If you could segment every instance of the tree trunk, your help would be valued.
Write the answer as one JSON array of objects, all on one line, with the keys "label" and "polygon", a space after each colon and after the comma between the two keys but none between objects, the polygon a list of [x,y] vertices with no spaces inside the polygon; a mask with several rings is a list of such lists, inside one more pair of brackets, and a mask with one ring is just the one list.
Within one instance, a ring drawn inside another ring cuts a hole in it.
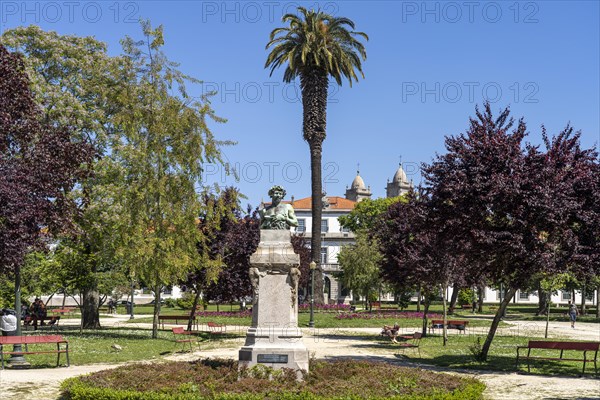
[{"label": "tree trunk", "polygon": [[498,326],[501,319],[504,314],[505,310],[512,298],[515,294],[518,288],[511,288],[506,291],[505,295],[493,320],[489,331],[483,346],[482,347],[479,357],[481,361],[486,361],[490,347],[492,342]]},{"label": "tree trunk", "polygon": [[585,283],[583,286],[582,284],[581,296],[582,296],[581,300],[581,304],[580,308],[581,312],[581,316],[586,315],[586,288]]},{"label": "tree trunk", "polygon": [[596,289],[596,318],[599,319],[600,319],[600,284],[599,284]]},{"label": "tree trunk", "polygon": [[423,309],[422,326],[422,333],[423,337],[427,336],[427,329],[428,321],[427,316],[430,304],[429,297],[427,294],[426,296]]},{"label": "tree trunk", "polygon": [[483,313],[484,293],[485,289],[485,285],[481,284],[477,286],[478,297],[477,302],[477,309],[478,313]]},{"label": "tree trunk", "polygon": [[[545,338],[548,338],[549,323],[550,315],[550,307],[551,307],[550,303],[551,295],[552,291],[547,291],[549,292],[544,292],[545,297],[546,309],[546,317]],[[541,288],[538,292],[542,292]]]},{"label": "tree trunk", "polygon": [[321,149],[319,145],[318,150],[313,150],[311,145],[311,167],[312,217],[311,252],[311,258],[318,265],[314,273],[314,300],[316,304],[324,304],[323,287],[323,275],[321,265],[321,245],[322,241],[321,237],[322,205],[321,163]]},{"label": "tree trunk", "polygon": [[447,345],[448,336],[447,338],[447,299],[447,284],[444,284],[442,288],[443,306],[443,346]]},{"label": "tree trunk", "polygon": [[458,294],[460,289],[457,283],[454,283],[448,311],[449,314],[454,314],[454,312],[456,304],[458,298]]},{"label": "tree trunk", "polygon": [[323,277],[320,260],[321,237],[322,201],[323,192],[322,187],[322,167],[321,163],[322,155],[322,144],[326,135],[326,119],[328,88],[328,76],[325,70],[321,68],[316,67],[304,70],[300,77],[300,83],[302,95],[303,111],[303,138],[309,143],[311,167],[311,190],[312,222],[311,245],[311,259],[319,266],[315,272],[315,294],[314,301],[318,304],[323,304],[324,300],[323,291]]},{"label": "tree trunk", "polygon": [[539,286],[538,287],[538,310],[536,314],[537,316],[542,315],[544,315],[549,312],[549,308],[548,299],[547,293]]},{"label": "tree trunk", "polygon": [[99,312],[99,294],[98,290],[94,287],[89,287],[83,289],[83,297],[81,306],[82,318],[82,329],[98,329],[102,326],[100,325]]},{"label": "tree trunk", "polygon": [[193,317],[196,313],[197,307],[199,300],[201,291],[198,287],[196,290],[196,294],[194,298],[192,309],[190,313],[190,317],[188,321],[187,330],[189,331],[192,329]]},{"label": "tree trunk", "polygon": [[66,287],[65,289],[63,286],[62,290],[63,298],[62,303],[62,307],[60,308],[64,309],[65,308],[67,293]]},{"label": "tree trunk", "polygon": [[161,287],[160,283],[157,283],[154,288],[154,302],[153,317],[152,334],[152,338],[155,339],[158,337],[158,318],[160,314]]}]

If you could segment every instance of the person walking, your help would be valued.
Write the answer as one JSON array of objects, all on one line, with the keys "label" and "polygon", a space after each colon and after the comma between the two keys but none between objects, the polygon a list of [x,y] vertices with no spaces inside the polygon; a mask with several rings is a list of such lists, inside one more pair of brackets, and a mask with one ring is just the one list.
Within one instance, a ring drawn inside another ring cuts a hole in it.
[{"label": "person walking", "polygon": [[576,328],[575,327],[576,318],[578,314],[578,309],[575,303],[574,303],[570,301],[568,303],[568,312],[570,319],[572,328]]}]

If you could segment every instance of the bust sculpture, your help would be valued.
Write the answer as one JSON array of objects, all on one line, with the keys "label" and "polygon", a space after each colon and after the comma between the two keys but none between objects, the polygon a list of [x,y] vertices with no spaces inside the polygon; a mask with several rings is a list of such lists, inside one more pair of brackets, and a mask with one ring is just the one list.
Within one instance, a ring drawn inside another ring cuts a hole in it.
[{"label": "bust sculpture", "polygon": [[260,229],[275,230],[285,230],[299,225],[292,206],[293,205],[280,203],[286,193],[282,186],[276,185],[270,189],[268,193],[272,200],[271,204],[265,208],[261,206],[259,209],[259,213],[261,220]]}]

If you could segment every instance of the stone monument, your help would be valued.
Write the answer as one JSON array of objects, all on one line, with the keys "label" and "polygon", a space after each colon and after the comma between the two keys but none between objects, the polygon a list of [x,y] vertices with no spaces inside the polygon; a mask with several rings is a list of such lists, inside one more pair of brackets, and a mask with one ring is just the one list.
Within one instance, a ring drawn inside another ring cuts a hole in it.
[{"label": "stone monument", "polygon": [[302,333],[298,326],[298,283],[300,276],[300,259],[292,248],[290,226],[298,226],[292,205],[281,203],[286,191],[280,186],[273,186],[269,192],[272,202],[268,207],[259,209],[261,220],[260,242],[256,251],[250,258],[249,274],[253,289],[252,316],[252,323],[247,332],[245,343],[239,352],[239,365],[249,367],[259,364],[263,364],[275,369],[288,368],[296,370],[300,378],[303,371],[308,372],[308,351],[302,340]]}]

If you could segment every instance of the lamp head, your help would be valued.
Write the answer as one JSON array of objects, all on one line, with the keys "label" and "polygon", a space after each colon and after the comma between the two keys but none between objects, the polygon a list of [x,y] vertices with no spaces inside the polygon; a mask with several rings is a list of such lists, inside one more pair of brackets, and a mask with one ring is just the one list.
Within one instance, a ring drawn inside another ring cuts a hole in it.
[{"label": "lamp head", "polygon": [[313,261],[311,261],[309,265],[310,270],[315,270],[316,268],[316,263]]}]

